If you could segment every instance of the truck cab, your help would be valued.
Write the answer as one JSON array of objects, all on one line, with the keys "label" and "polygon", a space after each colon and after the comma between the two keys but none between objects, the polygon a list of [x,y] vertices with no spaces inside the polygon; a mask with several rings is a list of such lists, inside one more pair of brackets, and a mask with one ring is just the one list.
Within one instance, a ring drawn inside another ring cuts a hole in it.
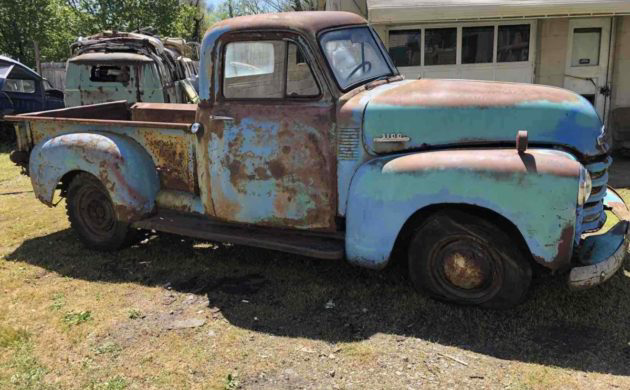
[{"label": "truck cab", "polygon": [[[490,307],[509,307],[525,299],[535,265],[566,278],[571,288],[586,288],[606,281],[621,267],[627,248],[628,208],[607,182],[611,160],[604,127],[590,103],[572,92],[547,86],[459,80],[403,80],[376,34],[361,16],[342,12],[301,12],[240,17],[216,23],[206,34],[200,51],[199,102],[198,106],[119,102],[11,117],[17,122],[18,148],[11,158],[31,176],[37,198],[52,206],[55,188],[67,198],[68,216],[80,239],[93,249],[110,250],[128,245],[137,229],[152,229],[200,238],[267,248],[325,259],[347,261],[358,266],[381,270],[398,257],[408,264],[411,281],[419,289],[446,301]],[[611,229],[601,230],[611,210],[619,221]]]},{"label": "truck cab", "polygon": [[137,33],[107,32],[80,39],[72,45],[73,56],[66,63],[66,83],[64,93],[65,105],[70,107],[121,100],[131,102],[176,103],[198,103],[198,96],[191,81],[194,77],[183,67],[187,60],[174,49],[165,47],[162,41],[156,37]]}]

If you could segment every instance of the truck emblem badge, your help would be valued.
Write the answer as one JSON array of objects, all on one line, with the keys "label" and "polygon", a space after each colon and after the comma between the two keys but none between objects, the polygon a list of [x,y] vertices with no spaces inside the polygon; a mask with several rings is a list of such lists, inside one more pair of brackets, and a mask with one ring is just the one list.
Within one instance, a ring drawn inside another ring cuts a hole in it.
[{"label": "truck emblem badge", "polygon": [[410,137],[399,133],[383,133],[380,137],[376,137],[372,140],[376,143],[385,143],[402,142],[406,142],[410,141]]}]

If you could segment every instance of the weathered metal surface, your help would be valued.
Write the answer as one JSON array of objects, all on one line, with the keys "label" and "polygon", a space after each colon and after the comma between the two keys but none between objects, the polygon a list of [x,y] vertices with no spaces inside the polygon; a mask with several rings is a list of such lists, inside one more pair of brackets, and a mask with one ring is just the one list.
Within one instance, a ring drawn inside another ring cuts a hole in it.
[{"label": "weathered metal surface", "polygon": [[467,242],[457,241],[443,248],[443,273],[447,280],[455,286],[464,289],[469,290],[479,288],[492,279],[489,254],[471,242]]},{"label": "weathered metal surface", "polygon": [[[98,115],[102,112],[110,112],[110,116],[118,118],[130,117],[129,108],[126,103],[115,102],[34,114],[28,116],[10,117],[11,120],[28,120],[33,144],[40,144],[51,138],[70,133],[85,133],[102,132],[110,134],[114,132],[127,137],[132,143],[138,143],[144,154],[148,154],[159,177],[160,188],[164,190],[185,191],[197,195],[196,164],[194,139],[190,133],[190,124],[180,123],[148,122],[121,120],[100,120],[90,119],[91,113]],[[48,164],[52,166],[60,165],[58,161],[51,160]],[[84,159],[90,159],[90,152],[86,151]],[[150,104],[146,108],[151,113]]]},{"label": "weathered metal surface", "polygon": [[356,25],[365,25],[367,20],[353,13],[347,12],[337,12],[333,11],[323,12],[307,12],[265,14],[242,16],[224,20],[213,25],[211,29],[244,30],[260,31],[261,30],[292,30],[313,37],[322,30],[327,28]]},{"label": "weathered metal surface", "polygon": [[585,239],[578,252],[577,257],[585,265],[572,268],[569,274],[568,281],[569,286],[574,289],[581,289],[588,288],[603,283],[614,275],[622,265],[627,255],[628,247],[628,221],[620,221],[605,234],[590,236]]},{"label": "weathered metal surface", "polygon": [[[376,87],[371,99],[364,112],[364,143],[371,153],[380,154],[433,147],[442,147],[452,145],[513,143],[518,130],[527,130],[530,145],[551,143],[564,146],[586,157],[598,156],[606,152],[597,144],[597,138],[601,133],[601,122],[595,110],[587,100],[572,92],[547,86],[458,80],[427,80],[400,81],[394,89],[389,85]],[[378,143],[374,141],[384,133],[397,133],[411,138],[407,143]]]},{"label": "weathered metal surface", "polygon": [[[147,63],[143,62],[131,64],[124,62],[117,65],[128,69],[128,81],[92,81],[91,76],[92,68],[97,65],[80,62],[75,63],[69,62],[67,67],[66,86],[64,92],[64,97],[67,106],[78,106],[111,101],[124,100],[131,102],[154,102],[158,103],[170,101],[167,94],[175,92],[164,88],[158,68],[151,62]],[[110,61],[105,65],[111,65]]]},{"label": "weathered metal surface", "polygon": [[336,206],[335,157],[336,152],[332,132],[332,104],[324,102],[289,104],[285,103],[269,104],[241,102],[215,104],[213,112],[234,118],[218,126],[207,125],[208,158],[203,162],[209,165],[210,191],[216,217],[229,221],[306,229],[333,229]]},{"label": "weathered metal surface", "polygon": [[370,160],[358,169],[351,184],[346,215],[346,254],[351,263],[373,268],[381,268],[386,265],[401,228],[414,213],[428,206],[449,204],[477,206],[498,213],[512,223],[521,234],[535,260],[548,268],[557,269],[568,266],[571,258],[576,215],[577,181],[581,165],[565,152],[529,148],[526,154],[520,154],[514,149],[479,149],[424,152],[401,156],[389,156]]},{"label": "weathered metal surface", "polygon": [[[194,147],[191,143],[183,142],[181,132],[176,132],[169,134],[163,131],[157,132],[151,129],[139,129],[137,137],[152,158],[159,175],[161,188],[192,193],[196,193],[196,177],[195,166]],[[186,164],[186,169],[182,169],[183,164]]]},{"label": "weathered metal surface", "polygon": [[161,211],[156,215],[133,224],[134,228],[151,229],[207,240],[222,242],[229,242],[237,244],[282,251],[295,254],[330,260],[342,260],[344,255],[343,236],[335,233],[321,233],[272,228],[274,227],[245,225],[224,222],[188,214],[176,213],[169,211]]},{"label": "weathered metal surface", "polygon": [[136,121],[155,122],[191,124],[195,122],[195,117],[197,106],[188,104],[164,103],[136,103],[131,108],[131,120]]},{"label": "weathered metal surface", "polygon": [[[194,77],[196,72],[194,68],[184,66],[185,60],[178,51],[166,48],[159,38],[145,34],[118,32],[104,32],[90,37],[80,39],[71,46],[74,57],[68,60],[65,93],[66,104],[72,106],[124,99],[130,102],[196,102],[198,97],[190,82]],[[98,77],[101,71],[109,72],[113,71],[111,79]]]},{"label": "weathered metal surface", "polygon": [[109,193],[118,219],[124,221],[135,221],[147,216],[155,209],[155,201],[159,187],[156,168],[147,152],[137,142],[123,136],[104,133],[91,132],[60,135],[37,144],[31,153],[29,165],[31,180],[36,197],[49,206],[53,206],[53,193],[61,179],[67,172],[80,171],[87,172],[99,178]]}]

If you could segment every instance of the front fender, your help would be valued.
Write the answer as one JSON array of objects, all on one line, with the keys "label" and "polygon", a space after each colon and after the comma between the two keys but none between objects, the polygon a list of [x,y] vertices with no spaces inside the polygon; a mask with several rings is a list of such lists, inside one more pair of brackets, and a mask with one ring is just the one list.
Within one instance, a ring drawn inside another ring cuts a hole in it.
[{"label": "front fender", "polygon": [[569,154],[559,151],[531,149],[520,155],[516,150],[501,149],[477,150],[434,151],[384,157],[368,161],[358,169],[352,180],[349,192],[346,219],[346,254],[351,263],[377,269],[386,265],[402,227],[413,214],[426,207],[446,204],[471,205],[490,210],[504,217],[518,229],[536,261],[551,269],[558,269],[570,264],[576,221],[576,211],[580,164]]},{"label": "front fender", "polygon": [[75,133],[62,135],[44,140],[33,148],[29,161],[29,170],[32,184],[37,198],[51,207],[55,188],[65,174],[74,171],[84,171],[98,177],[108,190],[119,220],[133,222],[149,214],[154,210],[156,197],[159,190],[159,181],[157,171],[151,157],[138,143],[127,137],[106,133]]}]

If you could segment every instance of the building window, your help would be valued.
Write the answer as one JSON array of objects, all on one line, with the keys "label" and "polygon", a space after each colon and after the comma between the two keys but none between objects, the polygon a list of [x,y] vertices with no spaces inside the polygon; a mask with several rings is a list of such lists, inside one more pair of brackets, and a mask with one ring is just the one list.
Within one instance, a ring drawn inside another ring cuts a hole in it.
[{"label": "building window", "polygon": [[420,30],[397,30],[389,32],[389,53],[395,65],[400,67],[405,66],[417,66],[421,64],[420,44],[421,38],[421,34]]},{"label": "building window", "polygon": [[512,62],[529,61],[530,24],[525,24],[523,25],[503,25],[498,27],[498,37],[497,62]]},{"label": "building window", "polygon": [[443,65],[456,64],[457,31],[457,28],[438,28],[434,29],[425,29],[425,44],[424,65]]},{"label": "building window", "polygon": [[493,63],[494,33],[494,26],[484,26],[482,27],[464,27],[462,30],[462,56],[461,60],[463,64],[486,63]]},{"label": "building window", "polygon": [[601,28],[576,28],[573,32],[573,38],[572,59],[571,66],[594,66],[599,65],[599,60],[601,36]]}]

